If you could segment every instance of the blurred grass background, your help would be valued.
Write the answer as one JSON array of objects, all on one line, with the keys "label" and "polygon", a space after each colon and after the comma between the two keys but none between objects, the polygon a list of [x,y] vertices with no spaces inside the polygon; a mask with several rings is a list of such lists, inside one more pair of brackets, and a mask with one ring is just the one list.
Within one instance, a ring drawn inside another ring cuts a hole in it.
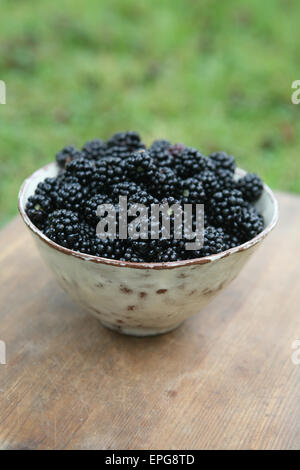
[{"label": "blurred grass background", "polygon": [[56,152],[69,143],[82,147],[85,141],[97,137],[106,138],[118,130],[139,130],[147,144],[158,137],[195,146],[205,153],[216,149],[225,150],[235,155],[240,166],[259,173],[271,187],[300,193],[299,137],[300,121],[300,105],[291,105],[291,82],[300,78],[299,63],[299,29],[300,3],[296,0],[274,0],[270,2],[255,0],[250,2],[209,0],[151,0],[63,0],[59,2],[42,2],[38,0],[2,0],[0,24],[0,79],[7,83],[7,105],[0,105],[0,224],[4,225],[16,212],[17,193],[22,180],[40,166],[54,159]]}]

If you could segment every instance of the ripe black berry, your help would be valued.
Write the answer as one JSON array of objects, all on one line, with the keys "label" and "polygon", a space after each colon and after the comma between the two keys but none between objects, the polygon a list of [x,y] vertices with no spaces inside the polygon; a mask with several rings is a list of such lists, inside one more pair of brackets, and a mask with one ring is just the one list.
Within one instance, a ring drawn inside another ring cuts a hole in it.
[{"label": "ripe black berry", "polygon": [[150,208],[151,203],[152,204],[159,204],[159,200],[154,196],[153,196],[146,190],[142,188],[137,188],[139,189],[135,192],[129,195],[128,199],[128,203],[133,204],[142,204]]},{"label": "ripe black berry", "polygon": [[126,159],[125,163],[125,171],[128,178],[133,181],[140,184],[151,185],[154,180],[156,176],[158,171],[153,159],[147,151],[139,151],[141,152],[136,152]]},{"label": "ripe black berry", "polygon": [[94,228],[99,221],[99,217],[96,213],[99,206],[105,204],[110,204],[112,203],[112,199],[108,195],[104,194],[97,194],[91,198],[87,201],[86,202],[82,208],[85,220],[89,222]]},{"label": "ripe black berry", "polygon": [[236,166],[235,161],[235,157],[231,156],[224,152],[215,152],[210,155],[210,159],[212,160],[215,165],[217,169],[221,169],[230,171],[233,174],[235,171]]},{"label": "ripe black berry", "polygon": [[242,193],[245,199],[250,202],[254,202],[258,200],[260,197],[263,191],[263,185],[262,181],[257,174],[249,173],[242,178],[238,180],[237,186],[238,188]]},{"label": "ripe black berry", "polygon": [[76,177],[78,180],[82,185],[86,186],[90,183],[93,173],[93,167],[91,162],[87,160],[82,157],[82,158],[77,159],[67,163],[65,173],[66,177]]},{"label": "ripe black berry", "polygon": [[93,254],[100,257],[114,259],[122,259],[124,256],[125,249],[124,245],[121,240],[116,239],[112,240],[108,238],[102,239],[97,238],[99,237],[94,237],[91,243]]},{"label": "ripe black berry", "polygon": [[212,224],[217,227],[229,228],[231,229],[236,227],[241,221],[242,214],[242,210],[244,206],[244,201],[242,197],[242,193],[238,190],[224,190],[216,193],[211,197],[209,205],[209,216]]},{"label": "ripe black berry", "polygon": [[104,141],[103,141],[99,139],[94,139],[94,140],[86,142],[82,149],[82,154],[85,159],[90,160],[96,160],[105,156],[105,153],[107,149],[107,146]]},{"label": "ripe black berry", "polygon": [[174,164],[175,160],[173,155],[170,153],[169,149],[171,145],[170,141],[164,140],[155,140],[149,149],[149,153],[150,155],[153,159],[157,167],[161,168],[168,167],[172,168]]},{"label": "ripe black berry", "polygon": [[176,252],[175,248],[171,247],[167,247],[166,250],[165,250],[161,252],[160,253],[158,257],[158,262],[173,262],[178,260],[177,252]]},{"label": "ripe black berry", "polygon": [[228,232],[224,231],[224,246],[223,251],[233,248],[237,246],[241,243],[239,237],[239,236],[232,232]]},{"label": "ripe black berry", "polygon": [[102,192],[111,192],[111,187],[125,180],[124,162],[121,158],[115,157],[99,159],[95,164],[95,167],[92,173],[91,191],[95,194]]},{"label": "ripe black berry", "polygon": [[196,175],[205,170],[209,169],[213,169],[213,165],[208,158],[203,156],[197,149],[186,147],[182,152],[176,159],[175,167],[177,172],[179,176],[185,178]]},{"label": "ripe black berry", "polygon": [[112,186],[111,193],[112,198],[117,204],[119,201],[119,197],[122,196],[127,196],[127,198],[129,198],[142,189],[141,188],[140,186],[134,182],[125,181],[116,184]]},{"label": "ripe black berry", "polygon": [[197,251],[191,252],[191,257],[194,258],[204,257],[219,253],[223,251],[225,246],[225,242],[224,238],[225,236],[224,232],[222,228],[217,228],[210,226],[204,229],[204,243],[201,249]]},{"label": "ripe black berry", "polygon": [[66,181],[60,184],[54,195],[55,207],[60,209],[64,209],[71,210],[74,212],[80,212],[88,196],[88,188],[82,186],[79,182],[66,180]]},{"label": "ripe black berry", "polygon": [[56,154],[56,161],[60,168],[65,168],[67,164],[68,163],[78,158],[82,157],[82,155],[80,151],[73,146],[66,146],[68,147],[64,147],[61,151]]},{"label": "ripe black berry", "polygon": [[153,180],[153,191],[158,198],[162,199],[168,196],[176,197],[180,190],[180,180],[176,174],[171,168],[167,167],[163,167],[157,172],[155,177]]},{"label": "ripe black berry", "polygon": [[132,153],[133,152],[140,149],[145,149],[145,145],[141,142],[141,138],[137,132],[130,131],[126,131],[128,132],[120,132],[113,135],[107,142],[107,146],[116,148],[121,147]]},{"label": "ripe black berry", "polygon": [[253,206],[247,205],[249,206],[242,208],[241,221],[238,227],[235,231],[239,239],[242,243],[250,240],[260,233],[264,227],[264,222],[262,217],[256,210]]},{"label": "ripe black berry", "polygon": [[181,181],[180,189],[180,193],[178,194],[178,198],[185,204],[204,204],[206,201],[206,193],[204,189],[203,185],[200,179],[191,177]]},{"label": "ripe black berry", "polygon": [[68,210],[61,209],[53,212],[48,216],[46,223],[44,232],[46,236],[56,243],[66,248],[75,249],[78,245],[80,237],[80,220],[78,214]]},{"label": "ripe black berry", "polygon": [[26,206],[26,212],[28,216],[31,220],[38,228],[42,229],[45,222],[49,213],[53,208],[51,199],[44,195],[40,194],[36,194],[30,197],[29,196]]}]

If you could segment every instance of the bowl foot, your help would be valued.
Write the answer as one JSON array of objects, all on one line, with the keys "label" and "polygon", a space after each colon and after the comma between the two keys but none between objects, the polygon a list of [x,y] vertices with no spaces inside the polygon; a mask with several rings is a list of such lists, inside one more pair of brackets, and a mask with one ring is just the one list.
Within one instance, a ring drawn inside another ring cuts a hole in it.
[{"label": "bowl foot", "polygon": [[101,324],[105,327],[111,330],[116,331],[120,333],[125,335],[141,337],[152,336],[160,335],[168,333],[178,328],[182,323],[182,322],[170,328],[163,329],[159,328],[153,328],[133,327],[119,326],[108,323],[105,322],[101,320]]}]

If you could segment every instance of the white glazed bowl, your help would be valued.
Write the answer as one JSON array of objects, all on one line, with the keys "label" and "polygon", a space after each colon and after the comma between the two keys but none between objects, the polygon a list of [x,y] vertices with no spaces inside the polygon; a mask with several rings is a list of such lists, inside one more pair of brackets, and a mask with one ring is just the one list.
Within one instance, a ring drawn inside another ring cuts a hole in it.
[{"label": "white glazed bowl", "polygon": [[[76,252],[58,245],[46,237],[30,220],[24,210],[29,196],[33,195],[37,185],[47,177],[57,176],[58,168],[54,162],[33,173],[23,184],[19,193],[19,211],[25,223],[30,230],[44,259],[55,275],[60,285],[71,297],[98,318],[104,326],[125,334],[143,336],[166,333],[178,327],[185,319],[198,312],[219,292],[235,278],[251,255],[276,225],[278,218],[278,205],[274,195],[268,186],[264,185],[264,192],[255,206],[264,217],[265,223],[265,230],[247,243],[221,253],[204,258],[166,263],[134,263],[102,258]],[[246,173],[239,168],[236,173],[237,179]]]}]

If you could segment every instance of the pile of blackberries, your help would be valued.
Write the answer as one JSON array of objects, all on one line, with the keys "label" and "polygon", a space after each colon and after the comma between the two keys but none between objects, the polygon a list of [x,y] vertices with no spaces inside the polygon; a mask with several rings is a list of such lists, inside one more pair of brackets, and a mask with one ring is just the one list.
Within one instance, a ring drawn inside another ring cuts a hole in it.
[{"label": "pile of blackberries", "polygon": [[[137,132],[123,132],[116,134],[106,141],[96,139],[85,144],[82,149],[78,150],[72,146],[65,147],[55,157],[60,170],[57,178],[47,178],[37,186],[35,193],[28,199],[26,211],[32,222],[49,238],[61,246],[80,252],[96,256],[124,261],[141,262],[166,262],[203,257],[218,253],[239,245],[253,238],[264,229],[264,220],[252,204],[259,199],[263,190],[263,183],[256,174],[249,174],[238,180],[234,179],[235,167],[235,159],[224,152],[216,152],[207,157],[203,155],[196,149],[180,144],[172,144],[166,140],[156,140],[148,149],[142,142]],[[110,204],[117,209],[120,196],[127,196],[128,205],[137,203],[146,205],[150,210],[151,204],[178,204],[183,208],[185,204],[204,204],[205,221],[204,244],[200,250],[186,250],[186,238],[178,239],[171,230],[169,239],[161,234],[157,239],[151,238],[151,217],[149,221],[149,237],[143,239],[135,237],[124,239],[117,235],[113,238],[99,238],[96,233],[99,217],[96,212],[99,205]]]}]

